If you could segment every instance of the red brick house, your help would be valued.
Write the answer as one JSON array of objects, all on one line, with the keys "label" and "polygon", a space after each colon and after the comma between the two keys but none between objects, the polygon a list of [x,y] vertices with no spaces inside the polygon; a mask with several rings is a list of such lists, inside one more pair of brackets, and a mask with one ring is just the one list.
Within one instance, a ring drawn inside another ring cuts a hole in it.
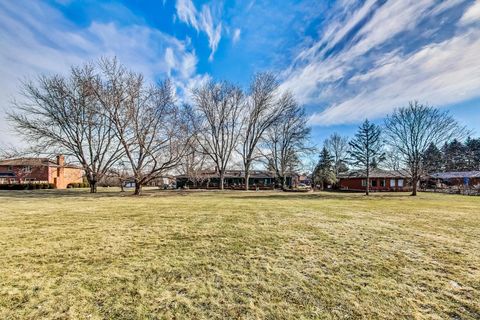
[{"label": "red brick house", "polygon": [[[391,171],[379,169],[372,169],[370,173],[370,191],[411,191],[411,184],[408,173],[404,171]],[[341,190],[364,191],[366,190],[367,180],[365,171],[358,170],[356,171],[350,171],[339,176],[339,187]]]},{"label": "red brick house", "polygon": [[65,189],[69,183],[82,183],[84,172],[81,168],[72,165],[66,164],[63,155],[58,155],[55,162],[47,158],[21,158],[4,160],[0,160],[0,184],[36,183],[49,183],[54,184],[57,189]]}]

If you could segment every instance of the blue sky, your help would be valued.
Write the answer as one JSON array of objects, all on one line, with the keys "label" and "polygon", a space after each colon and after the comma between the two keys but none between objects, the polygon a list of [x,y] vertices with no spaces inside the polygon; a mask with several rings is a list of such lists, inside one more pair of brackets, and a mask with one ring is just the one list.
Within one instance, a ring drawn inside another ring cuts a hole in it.
[{"label": "blue sky", "polygon": [[[18,90],[20,81],[40,73],[66,73],[70,66],[105,56],[116,56],[127,66],[143,73],[152,81],[170,77],[175,83],[179,99],[188,100],[189,89],[208,79],[229,80],[245,87],[254,72],[273,71],[279,75],[282,90],[291,90],[311,115],[314,143],[320,144],[326,136],[335,131],[351,136],[360,122],[367,118],[380,122],[385,115],[414,99],[449,110],[463,123],[480,134],[480,0],[414,0],[266,1],[193,1],[189,0],[109,1],[77,1],[73,0],[29,1],[0,1],[0,108],[5,111],[11,110],[11,100],[19,98]],[[17,142],[4,118],[0,118],[0,143],[9,144]]]}]

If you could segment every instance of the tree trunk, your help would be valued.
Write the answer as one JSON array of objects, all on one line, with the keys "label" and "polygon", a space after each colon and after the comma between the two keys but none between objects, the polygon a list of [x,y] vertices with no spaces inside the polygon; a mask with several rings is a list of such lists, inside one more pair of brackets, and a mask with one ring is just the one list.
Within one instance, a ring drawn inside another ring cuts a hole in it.
[{"label": "tree trunk", "polygon": [[367,184],[366,189],[366,193],[367,197],[369,195],[370,187],[370,179],[368,173],[367,176],[367,180],[366,178],[367,182],[366,180]]},{"label": "tree trunk", "polygon": [[223,169],[220,173],[220,190],[224,190],[224,174]]},{"label": "tree trunk", "polygon": [[286,177],[284,176],[281,177],[282,181],[282,188],[283,190],[286,189]]},{"label": "tree trunk", "polygon": [[411,196],[415,196],[417,195],[417,191],[418,177],[416,176],[414,177],[412,177],[412,192]]},{"label": "tree trunk", "polygon": [[245,190],[248,191],[249,189],[249,181],[250,175],[248,171],[245,171]]},{"label": "tree trunk", "polygon": [[141,195],[142,189],[142,184],[138,182],[135,183],[135,188],[134,195]]},{"label": "tree trunk", "polygon": [[97,182],[95,181],[89,181],[90,189],[90,193],[97,193]]}]

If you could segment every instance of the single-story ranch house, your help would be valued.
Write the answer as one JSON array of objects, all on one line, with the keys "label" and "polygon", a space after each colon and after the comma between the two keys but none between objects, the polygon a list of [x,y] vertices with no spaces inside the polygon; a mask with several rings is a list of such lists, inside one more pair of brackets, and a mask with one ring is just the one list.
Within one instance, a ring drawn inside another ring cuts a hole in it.
[{"label": "single-story ranch house", "polygon": [[83,179],[84,171],[80,168],[76,166],[65,164],[65,160],[63,155],[58,155],[55,162],[47,158],[21,158],[4,160],[0,160],[0,184],[38,183],[48,183],[52,184],[59,189],[64,189],[71,183],[82,183]]},{"label": "single-story ranch house", "polygon": [[[370,182],[370,191],[411,191],[411,183],[407,172],[399,170],[392,170],[372,169],[369,174]],[[351,171],[339,175],[339,181],[338,185],[341,190],[365,191],[367,186],[367,181],[366,172],[361,170]]]},{"label": "single-story ranch house", "polygon": [[[202,189],[218,189],[220,180],[219,173],[213,169],[212,171],[204,171],[195,175],[182,175],[176,176],[176,187],[179,188]],[[249,185],[252,190],[257,188],[261,190],[273,189],[276,187],[281,187],[281,183],[272,172],[260,170],[253,170],[250,172]],[[244,171],[240,170],[228,170],[225,172],[224,185],[224,189],[234,189],[243,190],[245,187]],[[286,183],[287,187],[292,187],[298,185],[299,181],[299,174],[291,174],[286,177]]]},{"label": "single-story ranch house", "polygon": [[451,187],[480,189],[480,171],[465,171],[463,172],[442,172],[436,173],[429,175],[428,179],[428,183],[430,186],[432,185],[438,188],[447,188]]}]

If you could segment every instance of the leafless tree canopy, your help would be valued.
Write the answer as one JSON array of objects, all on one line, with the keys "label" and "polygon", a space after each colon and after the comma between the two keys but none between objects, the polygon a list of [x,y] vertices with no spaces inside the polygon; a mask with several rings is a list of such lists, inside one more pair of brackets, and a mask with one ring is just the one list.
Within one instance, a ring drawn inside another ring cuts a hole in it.
[{"label": "leafless tree canopy", "polygon": [[333,164],[335,176],[338,177],[338,174],[343,171],[346,171],[347,167],[348,150],[349,150],[348,138],[344,137],[339,134],[335,132],[335,133],[331,134],[330,137],[325,140],[324,145],[326,147],[333,159]]},{"label": "leafless tree canopy", "polygon": [[242,118],[245,105],[244,96],[240,88],[226,82],[210,82],[202,86],[193,90],[193,98],[195,105],[194,115],[190,123],[195,127],[196,136],[196,140],[205,154],[209,155],[216,166],[220,177],[220,188],[223,189],[225,171],[238,142],[243,123]]},{"label": "leafless tree canopy", "polygon": [[422,157],[430,144],[441,145],[447,141],[457,138],[464,138],[467,134],[467,130],[458,124],[448,112],[443,112],[435,108],[421,104],[416,101],[409,103],[408,107],[399,108],[385,120],[385,133],[391,146],[402,155],[407,166],[410,170],[413,187],[412,195],[416,195],[418,182],[422,173]]},{"label": "leafless tree canopy", "polygon": [[300,164],[300,155],[310,149],[306,144],[309,138],[310,133],[310,129],[307,124],[307,117],[304,108],[298,105],[293,96],[289,93],[284,93],[279,102],[283,111],[281,115],[274,124],[267,131],[265,143],[268,152],[266,156],[268,160],[268,167],[275,172],[277,177],[280,179],[284,188],[286,187],[286,175],[294,170]]},{"label": "leafless tree canopy", "polygon": [[285,110],[286,104],[278,100],[278,83],[274,75],[270,73],[261,73],[254,76],[249,89],[245,113],[243,130],[241,135],[240,146],[240,153],[242,157],[243,165],[245,173],[245,187],[247,191],[249,187],[249,182],[250,170],[253,162],[262,156],[258,149],[259,144],[267,129],[274,125]]},{"label": "leafless tree canopy", "polygon": [[15,103],[16,110],[8,115],[18,133],[39,150],[46,152],[53,149],[58,150],[77,159],[84,169],[91,188],[91,192],[96,192],[96,184],[122,155],[123,151],[115,135],[109,120],[105,115],[96,93],[102,84],[102,77],[107,76],[93,64],[86,64],[81,67],[73,67],[68,76],[40,76],[36,81],[24,82],[22,91],[24,100]]},{"label": "leafless tree canopy", "polygon": [[103,106],[112,124],[113,130],[122,147],[126,161],[130,166],[135,184],[135,194],[140,194],[142,186],[177,166],[186,152],[186,143],[188,139],[185,129],[185,124],[181,118],[181,110],[175,105],[173,89],[169,81],[165,81],[156,85],[148,86],[144,81],[142,76],[128,71],[123,67],[118,65],[115,61],[105,60],[102,64],[102,68],[108,76],[102,86],[103,90],[98,95]]}]

